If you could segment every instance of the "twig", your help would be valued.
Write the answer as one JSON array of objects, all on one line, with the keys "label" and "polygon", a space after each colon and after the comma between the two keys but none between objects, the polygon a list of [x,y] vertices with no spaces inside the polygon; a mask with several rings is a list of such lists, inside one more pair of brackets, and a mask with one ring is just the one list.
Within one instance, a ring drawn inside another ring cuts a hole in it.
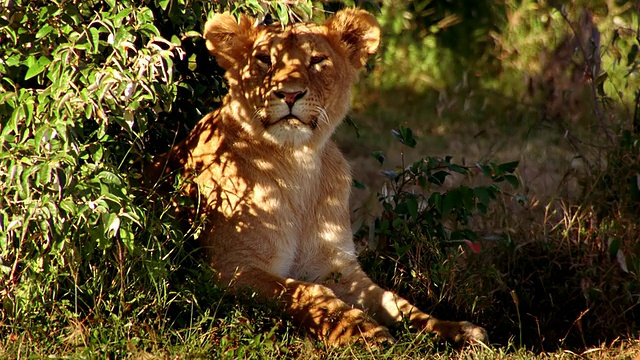
[{"label": "twig", "polygon": [[[639,134],[640,132],[640,90],[636,90],[635,93],[635,105],[634,114],[632,119],[633,123],[633,133],[635,134]],[[640,36],[640,32],[639,35],[637,36]]]},{"label": "twig", "polygon": [[608,130],[605,119],[600,107],[600,103],[596,91],[596,86],[595,82],[599,74],[594,74],[595,66],[591,60],[594,55],[600,57],[599,48],[599,43],[591,56],[587,56],[587,52],[582,43],[580,35],[578,31],[571,20],[569,20],[568,15],[564,7],[560,7],[559,11],[565,21],[569,26],[574,36],[579,41],[576,41],[578,49],[579,49],[586,63],[586,65],[590,71],[591,83],[590,89],[592,98],[594,99],[594,109],[596,116],[600,122],[603,131],[612,146],[615,142]]}]

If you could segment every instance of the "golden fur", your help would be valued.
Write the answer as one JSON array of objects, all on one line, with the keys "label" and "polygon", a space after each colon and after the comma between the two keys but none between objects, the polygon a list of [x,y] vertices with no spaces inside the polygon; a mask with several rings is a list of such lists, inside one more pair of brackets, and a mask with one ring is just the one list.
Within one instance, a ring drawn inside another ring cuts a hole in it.
[{"label": "golden fur", "polygon": [[351,9],[341,11],[321,25],[303,23],[282,27],[275,25],[253,27],[253,19],[244,16],[238,21],[229,14],[218,14],[208,21],[204,31],[207,47],[227,73],[229,91],[220,109],[204,117],[185,140],[155,162],[154,172],[178,171],[187,181],[184,190],[198,202],[207,219],[207,225],[200,239],[209,261],[219,274],[219,281],[233,289],[248,288],[266,298],[276,299],[299,326],[330,344],[344,344],[359,338],[376,341],[394,341],[386,327],[408,318],[414,328],[436,333],[452,341],[487,341],[486,330],[467,322],[440,321],[420,311],[403,298],[374,284],[361,269],[358,263],[351,233],[348,202],[352,181],[348,164],[330,137],[348,111],[351,86],[370,55],[376,52],[380,41],[380,29],[375,19],[364,11]]}]

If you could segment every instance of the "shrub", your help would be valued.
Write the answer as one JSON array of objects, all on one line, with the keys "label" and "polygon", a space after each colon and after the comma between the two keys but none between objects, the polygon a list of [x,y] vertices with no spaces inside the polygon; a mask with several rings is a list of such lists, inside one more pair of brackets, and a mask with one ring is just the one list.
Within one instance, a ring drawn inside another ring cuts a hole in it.
[{"label": "shrub", "polygon": [[[453,288],[459,283],[453,279],[461,269],[462,253],[467,252],[467,257],[481,256],[487,239],[500,240],[511,247],[510,238],[502,234],[478,234],[472,220],[487,215],[491,209],[508,201],[524,203],[526,199],[519,194],[506,191],[499,185],[504,184],[513,189],[518,189],[520,180],[514,175],[518,162],[479,164],[470,166],[453,162],[451,157],[423,157],[409,164],[402,163],[398,169],[383,170],[386,180],[379,194],[381,211],[369,228],[360,232],[360,237],[366,238],[369,251],[365,251],[362,256],[364,266],[378,282],[398,291],[418,304],[433,304],[435,300],[446,300],[450,307],[458,311],[471,308],[482,294],[470,294],[457,298],[458,291]],[[401,127],[392,133],[403,145],[413,148],[418,144],[411,129]],[[382,165],[385,161],[384,155],[379,151],[372,154]],[[471,186],[467,183],[483,183],[487,184]],[[453,316],[449,311],[447,317]]]},{"label": "shrub", "polygon": [[186,242],[191,230],[183,231],[167,208],[170,200],[187,205],[188,200],[175,195],[173,199],[158,195],[152,186],[143,186],[142,164],[187,133],[194,123],[218,105],[225,91],[222,71],[208,54],[199,33],[209,13],[226,9],[236,13],[243,11],[272,15],[285,23],[289,16],[310,16],[311,5],[302,2],[293,10],[284,5],[251,1],[216,4],[209,1],[66,0],[55,2],[18,0],[6,2],[0,9],[0,218],[0,338],[22,334],[26,336],[63,338],[72,323],[136,324],[124,337],[131,338],[144,333],[145,325],[161,329],[168,325],[190,325],[181,314],[190,314],[202,297],[216,299],[217,288],[206,285],[210,274],[194,259]]}]

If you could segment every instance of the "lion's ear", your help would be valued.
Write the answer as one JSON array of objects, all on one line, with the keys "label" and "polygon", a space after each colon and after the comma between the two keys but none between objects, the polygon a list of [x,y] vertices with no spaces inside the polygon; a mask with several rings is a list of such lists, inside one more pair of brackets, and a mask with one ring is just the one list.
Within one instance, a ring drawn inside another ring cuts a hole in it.
[{"label": "lion's ear", "polygon": [[368,57],[377,51],[381,40],[381,30],[379,24],[373,16],[364,10],[356,9],[345,9],[336,13],[336,15],[326,21],[325,26],[335,33],[346,47],[347,54],[353,65],[359,68],[365,65]]},{"label": "lion's ear", "polygon": [[211,54],[215,56],[219,65],[228,70],[235,64],[247,56],[252,46],[253,23],[252,19],[243,14],[238,21],[237,19],[229,13],[224,13],[220,14],[216,14],[210,19],[207,22],[204,29],[204,36],[207,48]]}]

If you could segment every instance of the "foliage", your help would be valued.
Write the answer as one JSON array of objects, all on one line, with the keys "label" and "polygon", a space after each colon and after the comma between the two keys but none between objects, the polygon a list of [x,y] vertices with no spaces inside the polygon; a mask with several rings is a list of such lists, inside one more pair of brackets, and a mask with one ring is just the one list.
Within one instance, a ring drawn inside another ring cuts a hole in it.
[{"label": "foliage", "polygon": [[491,41],[491,33],[499,30],[506,18],[504,2],[490,1],[491,0],[471,1],[442,2],[430,0],[414,0],[407,2],[406,10],[410,17],[406,23],[415,37],[423,37],[427,35],[435,36],[438,48],[451,49],[454,54],[467,60],[487,55],[485,48]]},{"label": "foliage", "polygon": [[209,13],[226,9],[265,15],[269,13],[286,23],[291,15],[310,15],[310,4],[302,3],[293,10],[281,4],[252,1],[216,5],[208,1],[164,1],[63,0],[55,2],[3,1],[0,10],[0,251],[0,335],[3,339],[18,336],[37,339],[48,333],[64,342],[66,327],[80,328],[97,321],[107,329],[131,323],[138,324],[122,334],[129,342],[142,337],[146,326],[159,330],[190,325],[183,318],[194,311],[204,314],[212,299],[219,298],[221,293],[210,284],[211,272],[198,263],[187,241],[191,230],[184,232],[168,209],[169,200],[189,207],[187,198],[158,196],[150,183],[145,185],[142,166],[155,153],[163,151],[204,115],[218,105],[225,91],[221,71],[207,53],[199,32]]},{"label": "foliage", "polygon": [[[452,267],[461,253],[457,250],[463,248],[480,256],[483,248],[483,237],[473,230],[472,219],[485,215],[495,202],[501,203],[510,199],[525,203],[524,197],[504,191],[498,184],[507,183],[514,189],[518,188],[520,180],[514,175],[518,162],[479,164],[469,166],[452,162],[452,158],[448,156],[443,158],[433,157],[421,158],[405,166],[404,159],[400,168],[393,170],[383,170],[386,180],[378,197],[382,207],[381,213],[363,236],[368,237],[368,246],[371,251],[362,255],[365,266],[379,282],[395,289],[419,303],[429,302],[427,295],[444,298],[453,284],[449,283]],[[411,129],[401,127],[391,133],[405,146],[412,148],[418,144]],[[487,185],[470,186],[459,181],[467,183],[479,175],[489,181]],[[380,150],[373,154],[382,166],[386,159]],[[497,239],[501,238],[509,244],[509,237],[491,235]]]},{"label": "foliage", "polygon": [[[496,62],[487,49],[493,45],[493,35],[504,25],[506,5],[501,1],[484,0],[480,1],[446,1],[420,0],[406,1],[386,0],[381,7],[380,21],[384,29],[385,39],[384,44],[385,50],[381,55],[383,63],[393,70],[380,75],[383,79],[380,85],[384,87],[394,84],[403,83],[415,89],[423,90],[425,86],[442,86],[448,82],[457,81],[467,72],[492,70],[496,68]],[[395,76],[399,74],[408,74],[411,76]],[[438,65],[443,63],[447,64],[446,68]]]}]

